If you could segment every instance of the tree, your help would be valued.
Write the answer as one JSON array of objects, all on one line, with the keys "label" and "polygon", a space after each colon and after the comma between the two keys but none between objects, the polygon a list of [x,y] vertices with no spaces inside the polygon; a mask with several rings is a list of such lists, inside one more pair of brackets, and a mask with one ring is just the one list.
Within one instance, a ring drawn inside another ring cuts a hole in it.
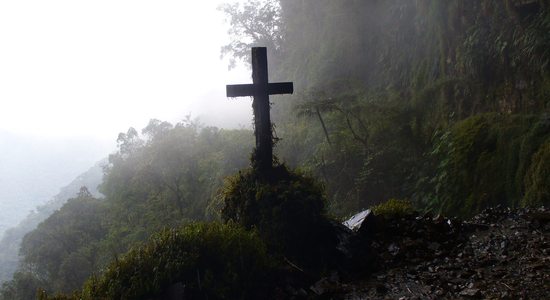
[{"label": "tree", "polygon": [[79,191],[77,195],[77,198],[85,199],[86,198],[93,198],[93,196],[90,192],[86,186],[82,186]]},{"label": "tree", "polygon": [[230,68],[234,67],[237,59],[249,65],[250,61],[250,47],[267,47],[269,56],[273,63],[279,62],[282,54],[283,40],[283,35],[280,3],[276,0],[249,0],[243,4],[239,2],[231,4],[223,4],[218,8],[225,13],[229,20],[230,28],[228,33],[231,39],[230,43],[221,49],[222,56],[229,56],[230,60]]},{"label": "tree", "polygon": [[134,128],[130,127],[126,133],[121,133],[118,135],[117,142],[121,155],[128,155],[137,149],[143,144],[143,140],[141,140],[138,133]]},{"label": "tree", "polygon": [[13,276],[12,281],[4,282],[0,290],[0,299],[5,300],[22,300],[35,299],[38,291],[40,287],[44,285],[44,281],[39,280],[35,275],[28,271],[17,271]]},{"label": "tree", "polygon": [[[84,186],[77,197],[70,200],[41,224],[36,229],[25,236],[21,244],[20,254],[24,257],[23,261],[24,269],[28,270],[30,275],[43,282],[43,288],[66,292],[70,292],[80,287],[85,279],[100,266],[97,260],[98,243],[107,233],[103,218],[105,214],[104,206],[101,200],[94,199]],[[78,264],[72,263],[77,260]]]}]

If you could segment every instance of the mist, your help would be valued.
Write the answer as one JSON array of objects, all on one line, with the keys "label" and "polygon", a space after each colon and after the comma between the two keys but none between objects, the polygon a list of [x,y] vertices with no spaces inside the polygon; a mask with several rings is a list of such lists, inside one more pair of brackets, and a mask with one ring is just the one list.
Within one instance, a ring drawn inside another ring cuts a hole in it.
[{"label": "mist", "polygon": [[14,225],[36,205],[48,200],[60,188],[99,159],[107,157],[115,149],[118,133],[126,131],[130,126],[141,130],[152,118],[177,123],[188,116],[208,125],[230,128],[250,127],[251,111],[249,101],[228,101],[225,95],[225,83],[231,81],[247,81],[249,76],[242,65],[229,72],[227,60],[220,60],[220,48],[227,40],[227,25],[217,7],[221,1],[210,1],[203,3],[188,3],[169,1],[154,5],[143,1],[95,1],[91,3],[76,3],[72,1],[26,1],[0,4],[0,100],[2,107],[0,114],[1,151],[2,163],[0,189],[1,200],[0,233],[9,225]]},{"label": "mist", "polygon": [[[222,1],[211,1],[196,3],[169,1],[154,4],[143,1],[95,1],[91,3],[68,1],[24,1],[16,3],[0,2],[0,105],[0,217],[0,281],[9,279],[18,264],[19,245],[24,235],[76,193],[68,195],[67,191],[78,190],[76,177],[117,151],[117,137],[131,127],[141,131],[153,118],[175,124],[189,118],[200,124],[225,128],[251,128],[251,101],[229,101],[225,96],[225,83],[230,82],[247,82],[250,76],[245,66],[238,65],[230,71],[227,59],[220,58],[220,49],[227,41],[228,26],[217,8]],[[2,240],[6,230],[15,227],[12,231]],[[46,211],[35,214],[38,206]],[[94,192],[98,186],[88,186]]]},{"label": "mist", "polygon": [[[175,292],[175,298],[262,299],[269,293],[276,299],[333,297],[338,298],[457,298],[467,296],[494,298],[545,298],[546,252],[550,201],[550,51],[550,8],[545,1],[388,0],[384,1],[255,0],[151,3],[146,1],[32,1],[0,4],[0,79],[0,235],[0,299],[44,299],[60,293],[78,298],[165,298]],[[252,82],[254,112],[248,97],[227,99],[225,86]],[[285,82],[282,86],[264,83],[266,65],[270,83]],[[253,60],[255,80],[247,67]]]},{"label": "mist", "polygon": [[57,193],[62,186],[66,185],[78,175],[86,170],[109,153],[115,150],[115,144],[111,142],[88,138],[43,138],[24,135],[15,135],[0,131],[0,155],[1,159],[0,164],[0,237],[6,229],[15,225],[37,206],[49,200]]}]

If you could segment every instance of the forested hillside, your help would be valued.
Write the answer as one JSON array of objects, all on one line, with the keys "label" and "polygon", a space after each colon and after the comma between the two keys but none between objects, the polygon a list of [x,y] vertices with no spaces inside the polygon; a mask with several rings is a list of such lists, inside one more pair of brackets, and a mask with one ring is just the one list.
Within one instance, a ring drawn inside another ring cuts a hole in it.
[{"label": "forested hillside", "polygon": [[[88,297],[158,297],[169,286],[192,278],[189,288],[191,295],[232,295],[238,298],[254,298],[273,274],[277,274],[276,262],[283,261],[294,270],[302,270],[287,258],[316,271],[329,268],[331,253],[337,233],[328,217],[336,220],[390,199],[400,209],[411,204],[417,210],[462,217],[472,216],[485,208],[498,205],[514,207],[550,205],[550,5],[548,1],[435,0],[343,1],[319,0],[248,0],[245,5],[228,4],[221,7],[231,24],[233,41],[221,50],[226,56],[248,63],[251,46],[268,46],[271,81],[293,81],[296,95],[271,98],[277,158],[300,173],[277,164],[275,182],[262,182],[248,166],[254,138],[250,130],[228,130],[199,125],[187,119],[177,124],[153,120],[140,133],[132,128],[118,136],[118,152],[110,156],[100,191],[106,198],[98,200],[84,190],[23,238],[21,250],[23,262],[13,280],[4,284],[1,293],[4,299],[30,299],[40,287],[48,294],[77,291],[92,273],[100,274],[87,280],[82,293]],[[179,228],[193,221],[223,220],[230,225],[205,224]],[[263,274],[244,288],[240,280],[249,280],[253,274]]]},{"label": "forested hillside", "polygon": [[[36,136],[23,134],[19,135],[0,130],[0,142],[2,146],[0,150],[0,239],[6,230],[17,225],[27,214],[38,206],[44,204],[58,193],[60,188],[68,183],[112,150],[113,143],[100,140],[72,137],[68,138]],[[64,168],[59,168],[59,164],[64,164]]]},{"label": "forested hillside", "polygon": [[142,130],[142,134],[131,127],[127,133],[121,133],[118,139],[119,151],[109,157],[103,182],[98,189],[105,198],[98,198],[87,189],[83,189],[22,239],[20,253],[23,259],[12,281],[4,283],[1,293],[4,299],[33,299],[39,286],[47,290],[67,293],[79,288],[87,277],[110,261],[137,244],[146,240],[151,234],[164,228],[172,228],[193,220],[203,220],[217,218],[219,204],[214,201],[216,192],[225,176],[236,172],[247,165],[249,152],[252,147],[252,133],[246,130],[221,130],[209,127],[202,127],[188,120],[175,125],[153,119],[148,126]]},{"label": "forested hillside", "polygon": [[94,197],[100,197],[97,187],[102,182],[103,168],[107,160],[102,160],[85,172],[79,176],[66,186],[62,188],[58,194],[54,196],[51,200],[32,211],[17,225],[7,230],[0,241],[0,283],[10,280],[18,265],[20,260],[19,251],[23,237],[29,232],[35,229],[39,224],[50,216],[53,212],[57,210],[69,199],[74,197],[84,185]]},{"label": "forested hillside", "polygon": [[[489,205],[500,203],[511,205],[548,203],[548,192],[539,190],[548,180],[548,164],[541,159],[546,154],[549,132],[548,110],[550,102],[550,20],[547,1],[376,1],[279,1],[252,5],[239,10],[233,6],[225,6],[235,27],[235,41],[249,40],[252,44],[272,46],[272,74],[279,80],[293,80],[299,95],[273,100],[277,136],[283,137],[278,149],[283,160],[306,167],[325,181],[334,211],[340,216],[391,198],[409,198],[422,207],[448,213],[456,213],[455,207],[468,204],[459,214],[470,215]],[[246,48],[234,42],[224,49],[234,56],[247,58]]]}]

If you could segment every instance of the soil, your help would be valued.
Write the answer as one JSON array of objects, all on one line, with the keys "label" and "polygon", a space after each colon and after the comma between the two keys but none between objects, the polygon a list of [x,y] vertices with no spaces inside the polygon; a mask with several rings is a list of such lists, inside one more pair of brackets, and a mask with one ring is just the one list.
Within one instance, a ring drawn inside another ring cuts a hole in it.
[{"label": "soil", "polygon": [[359,229],[343,242],[342,247],[349,259],[329,275],[318,280],[306,288],[295,288],[290,298],[329,299],[550,299],[550,210],[545,208],[529,209],[513,209],[496,207],[486,210],[466,222],[437,216],[406,216],[391,218],[368,216]]}]

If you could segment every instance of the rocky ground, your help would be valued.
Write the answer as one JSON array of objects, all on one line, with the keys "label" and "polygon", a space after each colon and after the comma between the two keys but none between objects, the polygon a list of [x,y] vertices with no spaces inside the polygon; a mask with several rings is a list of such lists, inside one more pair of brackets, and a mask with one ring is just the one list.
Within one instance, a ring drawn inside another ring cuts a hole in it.
[{"label": "rocky ground", "polygon": [[341,299],[550,299],[550,210],[545,208],[525,209],[491,208],[466,222],[431,216],[410,216],[394,218],[389,220],[372,216],[367,217],[359,229],[344,246],[349,250],[350,264],[317,281],[308,288],[295,293],[296,299],[300,293],[306,298]]}]

